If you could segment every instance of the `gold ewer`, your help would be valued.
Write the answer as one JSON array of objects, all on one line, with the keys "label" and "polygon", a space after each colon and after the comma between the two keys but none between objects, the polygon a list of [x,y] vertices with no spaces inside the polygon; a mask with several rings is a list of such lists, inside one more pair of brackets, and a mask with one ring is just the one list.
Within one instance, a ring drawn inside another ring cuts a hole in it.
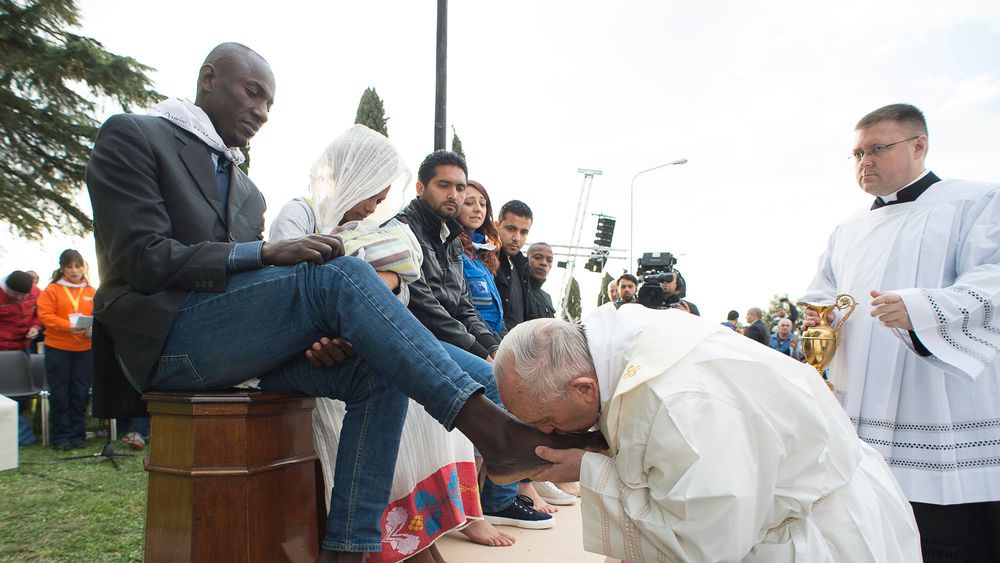
[{"label": "gold ewer", "polygon": [[[817,311],[819,318],[819,325],[803,329],[801,340],[802,350],[807,362],[817,370],[821,377],[825,369],[832,359],[838,344],[838,332],[857,305],[856,301],[850,294],[838,294],[835,299],[833,304],[825,304],[805,302],[799,302],[798,305]],[[840,310],[848,309],[835,328],[828,321],[829,314],[833,309]],[[828,386],[833,389],[832,384],[827,380]]]}]

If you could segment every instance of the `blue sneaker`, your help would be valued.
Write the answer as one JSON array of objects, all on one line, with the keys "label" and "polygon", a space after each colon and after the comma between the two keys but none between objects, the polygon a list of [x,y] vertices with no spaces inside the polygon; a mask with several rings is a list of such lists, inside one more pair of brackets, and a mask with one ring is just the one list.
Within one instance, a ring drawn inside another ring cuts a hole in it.
[{"label": "blue sneaker", "polygon": [[498,512],[484,513],[484,518],[493,525],[501,525],[512,526],[529,529],[545,529],[553,527],[555,522],[552,515],[535,510],[533,501],[526,496],[518,495],[510,506]]}]

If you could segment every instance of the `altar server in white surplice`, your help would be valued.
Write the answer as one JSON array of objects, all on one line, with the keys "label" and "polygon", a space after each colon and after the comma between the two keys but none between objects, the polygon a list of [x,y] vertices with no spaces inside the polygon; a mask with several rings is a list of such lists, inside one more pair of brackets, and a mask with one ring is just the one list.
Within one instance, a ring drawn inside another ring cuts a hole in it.
[{"label": "altar server in white surplice", "polygon": [[[831,301],[837,293],[849,293],[859,300],[857,311],[846,321],[828,374],[859,436],[883,455],[913,507],[922,538],[925,561],[1000,561],[1000,361],[1000,185],[957,180],[941,180],[924,166],[929,143],[924,115],[914,106],[895,103],[870,113],[857,124],[854,157],[859,186],[877,199],[871,208],[850,217],[836,228],[820,261],[819,270],[804,301]],[[816,312],[807,312],[805,325],[815,324]]]},{"label": "altar server in white surplice", "polygon": [[611,447],[607,454],[538,448],[537,454],[555,464],[532,478],[559,481],[581,481],[584,547],[589,551],[635,562],[911,562],[920,560],[919,541],[911,510],[882,457],[861,441],[826,385],[813,369],[716,323],[674,310],[654,310],[632,305],[619,309],[600,307],[580,326],[553,319],[532,320],[515,327],[500,344],[494,371],[507,410],[545,432],[579,431],[598,425]]}]

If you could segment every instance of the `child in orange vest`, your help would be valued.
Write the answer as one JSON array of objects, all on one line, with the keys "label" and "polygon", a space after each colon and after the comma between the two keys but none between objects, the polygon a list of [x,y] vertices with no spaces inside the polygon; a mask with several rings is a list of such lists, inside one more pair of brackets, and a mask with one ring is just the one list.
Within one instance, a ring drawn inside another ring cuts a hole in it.
[{"label": "child in orange vest", "polygon": [[39,297],[37,303],[38,316],[45,327],[45,360],[46,374],[50,391],[52,435],[52,446],[58,450],[82,448],[85,440],[85,410],[92,379],[91,329],[87,323],[92,320],[95,289],[87,282],[83,257],[77,250],[67,249],[60,255],[59,268],[53,275],[53,279]]}]

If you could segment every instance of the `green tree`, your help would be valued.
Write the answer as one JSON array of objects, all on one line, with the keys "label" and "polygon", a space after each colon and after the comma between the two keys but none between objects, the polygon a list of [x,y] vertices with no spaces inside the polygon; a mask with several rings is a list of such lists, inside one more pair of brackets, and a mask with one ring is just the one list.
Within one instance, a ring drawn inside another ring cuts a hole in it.
[{"label": "green tree", "polygon": [[454,126],[452,126],[453,132],[453,137],[451,143],[451,150],[465,158],[465,154],[462,145],[461,141],[455,130]]},{"label": "green tree", "polygon": [[0,0],[0,109],[0,218],[19,234],[30,239],[40,239],[47,233],[55,231],[80,236],[92,229],[92,219],[74,204],[73,199],[83,185],[86,167],[99,125],[94,116],[98,101],[110,99],[127,110],[133,107],[147,105],[160,99],[146,73],[152,69],[131,58],[109,53],[97,40],[75,34],[70,30],[79,25],[78,10],[73,0]]},{"label": "green tree", "polygon": [[600,306],[610,301],[610,300],[607,294],[607,287],[614,279],[609,273],[605,272],[600,285],[598,298],[597,305]]},{"label": "green tree", "polygon": [[355,122],[366,126],[388,137],[387,124],[388,119],[385,115],[383,102],[374,88],[369,87],[363,93],[358,106]]},{"label": "green tree", "polygon": [[561,314],[561,318],[570,322],[579,323],[582,316],[582,310],[579,283],[572,277],[569,292],[569,296],[564,309]]}]

